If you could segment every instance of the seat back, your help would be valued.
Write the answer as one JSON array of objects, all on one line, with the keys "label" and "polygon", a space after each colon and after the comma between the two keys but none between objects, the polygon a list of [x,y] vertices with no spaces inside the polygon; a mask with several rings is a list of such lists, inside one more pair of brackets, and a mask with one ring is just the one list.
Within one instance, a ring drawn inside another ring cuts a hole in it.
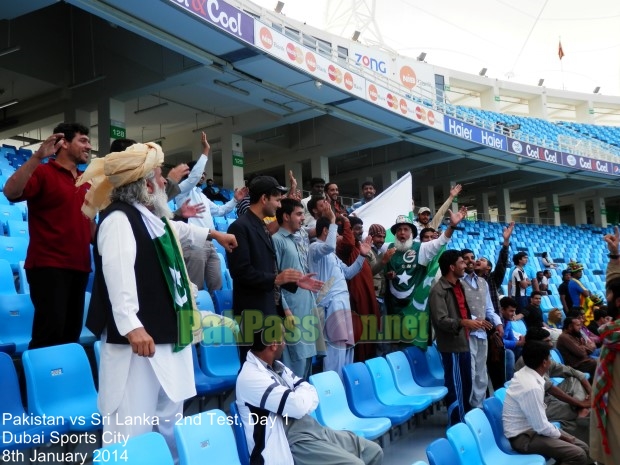
[{"label": "seat back", "polygon": [[29,238],[29,233],[28,224],[26,221],[14,220],[9,220],[6,222],[7,230],[7,235],[11,237],[22,237]]},{"label": "seat back", "polygon": [[178,449],[180,465],[200,465],[210,463],[223,463],[233,465],[241,465],[232,428],[226,415],[222,410],[216,409],[183,418],[174,425],[174,433]]},{"label": "seat back", "polygon": [[426,356],[430,372],[436,378],[443,380],[445,375],[442,361],[438,350],[435,344],[432,344],[427,347]]},{"label": "seat back", "polygon": [[413,377],[418,384],[422,386],[432,386],[437,384],[437,380],[430,370],[426,356],[422,350],[415,346],[409,346],[404,352],[409,362]]},{"label": "seat back", "polygon": [[0,259],[0,294],[17,294],[13,273],[10,264],[7,260]]},{"label": "seat back", "polygon": [[381,402],[386,403],[383,399],[387,400],[388,396],[392,395],[403,396],[396,388],[392,374],[385,358],[381,357],[376,357],[365,361],[365,363],[369,371],[374,387],[374,391]]},{"label": "seat back", "polygon": [[458,464],[463,465],[474,465],[483,464],[482,458],[479,451],[473,434],[468,426],[463,423],[458,423],[448,429],[446,433],[448,440],[452,446],[458,458]]},{"label": "seat back", "polygon": [[502,387],[494,391],[494,397],[498,398],[502,403],[503,404],[506,394],[506,388]]},{"label": "seat back", "polygon": [[491,453],[496,452],[498,448],[490,423],[484,412],[478,408],[474,408],[465,414],[465,422],[473,434],[479,449],[481,456],[487,456]]},{"label": "seat back", "polygon": [[25,412],[22,404],[19,383],[17,375],[12,358],[6,353],[0,352],[0,391],[3,395],[0,395],[0,411],[3,413],[9,413],[15,416],[20,416]]},{"label": "seat back", "polygon": [[170,450],[163,436],[157,432],[151,432],[130,437],[125,444],[121,442],[106,446],[93,452],[93,462],[103,462],[121,465],[173,465],[174,463]]},{"label": "seat back", "polygon": [[222,289],[214,291],[214,297],[215,313],[222,314],[227,311],[231,312],[233,308],[232,303],[232,289]]},{"label": "seat back", "polygon": [[343,384],[337,373],[333,371],[328,371],[309,376],[309,381],[316,389],[319,399],[319,404],[316,410],[316,415],[319,422],[323,425],[328,426],[335,423],[339,424],[343,416],[354,416],[349,408]]},{"label": "seat back", "polygon": [[207,290],[199,290],[196,299],[196,305],[199,310],[215,312],[215,307],[211,296]]},{"label": "seat back", "polygon": [[401,351],[395,351],[386,355],[386,358],[395,382],[396,386],[401,393],[406,393],[408,389],[407,386],[415,389],[419,387],[413,377],[410,364],[405,354]]},{"label": "seat back", "polygon": [[228,269],[226,259],[224,254],[218,251],[218,255],[220,260],[220,265],[222,277],[222,290],[232,290],[232,278]]},{"label": "seat back", "polygon": [[0,258],[7,260],[15,274],[19,271],[19,262],[25,260],[29,239],[24,237],[14,237],[0,236]]},{"label": "seat back", "polygon": [[208,327],[203,329],[203,338],[200,344],[201,356],[201,367],[204,373],[213,377],[236,377],[240,368],[240,363],[236,339],[232,330],[224,326],[218,326],[216,327]]},{"label": "seat back", "polygon": [[514,453],[512,446],[504,433],[502,418],[503,403],[499,398],[493,397],[489,397],[483,401],[483,410],[492,428],[496,443],[503,452],[510,454]]},{"label": "seat back", "polygon": [[24,351],[22,358],[27,388],[28,408],[29,412],[38,415],[61,416],[68,419],[79,416],[89,419],[98,412],[97,405],[97,392],[95,388],[90,365],[86,354],[82,346],[76,343],[72,343]]},{"label": "seat back", "polygon": [[560,364],[564,364],[562,355],[561,354],[558,349],[554,348],[550,351],[551,357],[555,362]]},{"label": "seat back", "polygon": [[459,458],[453,447],[446,438],[440,438],[435,440],[427,446],[426,453],[430,465],[457,465],[459,462]]},{"label": "seat back", "polygon": [[525,335],[527,330],[525,323],[521,320],[516,320],[511,322],[511,324],[513,331],[522,335]]},{"label": "seat back", "polygon": [[354,414],[360,417],[364,417],[367,409],[372,409],[372,404],[378,402],[374,392],[371,376],[366,365],[361,362],[357,362],[348,364],[343,367],[343,383],[345,388],[346,396],[349,401],[350,408]]},{"label": "seat back", "polygon": [[237,450],[241,465],[249,465],[250,459],[246,436],[244,426],[240,416],[236,401],[230,403],[230,411],[231,415],[234,420],[233,425],[237,447]]},{"label": "seat back", "polygon": [[34,308],[29,294],[0,294],[0,340],[6,343],[15,343],[16,353],[21,353],[26,350],[30,341],[31,337],[34,314]]}]

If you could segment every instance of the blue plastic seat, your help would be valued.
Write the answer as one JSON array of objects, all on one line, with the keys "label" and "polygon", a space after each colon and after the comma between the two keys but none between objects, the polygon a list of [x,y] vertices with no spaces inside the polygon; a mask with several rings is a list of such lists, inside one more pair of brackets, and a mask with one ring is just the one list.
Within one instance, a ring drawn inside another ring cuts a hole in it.
[{"label": "blue plastic seat", "polygon": [[25,219],[23,215],[22,210],[20,207],[13,205],[0,205],[0,221],[5,227],[8,220],[13,220],[22,221]]},{"label": "blue plastic seat", "polygon": [[[197,393],[199,397],[199,407],[202,412],[205,397],[210,396],[219,396],[226,393],[235,387],[235,383],[230,380],[221,379],[210,376],[204,373],[201,369],[197,354],[196,346],[192,345],[193,366],[194,372],[194,381]],[[218,404],[221,399],[218,398]]]},{"label": "blue plastic seat", "polygon": [[511,324],[513,331],[522,335],[525,335],[527,330],[525,323],[521,320],[516,320],[511,322]]},{"label": "blue plastic seat", "polygon": [[173,465],[174,463],[170,450],[163,436],[157,432],[150,432],[141,435],[130,437],[125,445],[121,442],[109,445],[93,452],[93,463],[104,463],[122,465]]},{"label": "blue plastic seat", "polygon": [[505,386],[494,391],[494,397],[498,398],[502,403],[504,402],[506,394],[506,390]]},{"label": "blue plastic seat", "polygon": [[422,350],[414,345],[404,350],[404,352],[409,362],[414,380],[422,387],[444,386],[444,380],[436,377],[431,373],[426,356]]},{"label": "blue plastic seat", "polygon": [[443,380],[445,376],[444,372],[443,363],[435,342],[427,347],[426,353],[426,357],[428,362],[429,369],[431,373],[435,378]]},{"label": "blue plastic seat", "polygon": [[240,363],[235,335],[229,328],[222,326],[208,327],[203,329],[203,339],[200,345],[200,363],[202,371],[207,375],[228,382],[235,383],[240,367]]},{"label": "blue plastic seat", "polygon": [[[87,356],[82,346],[76,343],[72,343],[24,351],[22,357],[27,388],[28,406],[29,412],[36,415],[57,416],[64,417],[69,426],[70,431],[89,431],[101,428],[100,418],[97,406],[97,392],[95,388],[90,366]],[[71,417],[85,420],[83,426],[80,421],[72,422]]]},{"label": "blue plastic seat", "polygon": [[338,374],[333,371],[327,371],[310,376],[309,380],[311,384],[315,386],[319,399],[319,404],[316,410],[316,418],[322,425],[335,430],[347,430],[367,439],[372,440],[380,437],[391,428],[391,423],[389,419],[385,417],[381,418],[362,418],[358,417],[351,412],[348,405],[344,387]]},{"label": "blue plastic seat", "polygon": [[426,451],[427,456],[430,465],[458,465],[459,461],[459,457],[450,442],[445,438],[440,438],[435,440],[427,446]]},{"label": "blue plastic seat", "polygon": [[24,266],[25,266],[25,261],[20,261],[19,264],[18,274],[19,280],[19,285],[18,292],[21,294],[29,294],[30,292],[29,283],[26,274]]},{"label": "blue plastic seat", "polygon": [[19,271],[19,262],[25,260],[29,241],[29,239],[24,237],[14,237],[0,236],[0,258],[7,260],[10,264],[13,272],[16,273]]},{"label": "blue plastic seat", "polygon": [[29,234],[28,223],[22,220],[7,220],[6,223],[7,231],[7,236],[12,237],[20,237],[29,238]]},{"label": "blue plastic seat", "polygon": [[389,418],[393,426],[399,425],[405,422],[414,415],[414,409],[406,406],[388,406],[381,403],[375,395],[370,374],[367,367],[361,361],[356,363],[348,364],[343,367],[343,382],[349,405],[353,413],[358,416],[364,418],[378,418],[385,417]]},{"label": "blue plastic seat", "polygon": [[230,403],[230,414],[234,420],[233,425],[233,429],[235,434],[235,438],[237,446],[237,450],[241,465],[249,465],[250,459],[245,430],[243,423],[240,416],[236,401]]},{"label": "blue plastic seat", "polygon": [[211,296],[207,290],[199,290],[196,299],[196,305],[199,310],[210,311],[215,313],[215,307]]},{"label": "blue plastic seat", "polygon": [[215,409],[184,418],[176,423],[174,427],[174,434],[178,449],[180,465],[228,464],[233,465],[241,465],[238,454],[234,434],[232,428],[228,423],[228,418],[222,410]]},{"label": "blue plastic seat", "polygon": [[0,258],[0,294],[15,294],[17,293],[12,269],[8,261]]},{"label": "blue plastic seat", "polygon": [[493,397],[489,397],[483,401],[483,410],[488,420],[494,435],[496,443],[501,450],[507,454],[513,455],[518,454],[512,447],[508,439],[504,433],[503,423],[502,419],[503,403],[499,398]]},{"label": "blue plastic seat", "polygon": [[[18,378],[13,362],[10,356],[5,353],[0,352],[0,393],[0,411],[4,415],[10,415],[14,418],[21,418],[26,415],[22,403]],[[63,434],[67,433],[69,429],[67,425],[24,425],[19,422],[13,421],[10,418],[3,422],[2,431],[12,434],[3,435],[3,439],[0,443],[0,452],[7,450],[12,451],[32,447],[32,444],[19,440],[27,434],[32,437],[37,437],[44,438],[42,442],[49,442],[51,433],[56,432]]]},{"label": "blue plastic seat", "polygon": [[218,251],[218,255],[220,260],[221,271],[222,277],[222,289],[225,290],[227,289],[232,290],[233,287],[232,278],[229,271],[227,267],[227,263],[225,258],[225,254]]},{"label": "blue plastic seat", "polygon": [[396,351],[385,355],[391,370],[398,391],[405,395],[427,395],[431,396],[433,403],[442,400],[446,395],[448,391],[445,386],[427,387],[423,387],[416,383],[413,377],[410,365],[405,354],[401,351]]},{"label": "blue plastic seat", "polygon": [[25,294],[0,294],[0,340],[6,343],[14,343],[17,354],[25,351],[28,347],[31,337],[34,314],[34,309],[29,295]]},{"label": "blue plastic seat", "polygon": [[372,359],[366,360],[365,364],[368,368],[373,382],[374,391],[380,402],[389,405],[409,406],[414,409],[415,413],[421,412],[430,406],[433,401],[431,396],[427,395],[419,395],[411,396],[400,393],[396,387],[393,377],[387,362],[383,357],[377,357]]},{"label": "blue plastic seat", "polygon": [[458,423],[448,429],[446,433],[449,442],[457,455],[459,465],[482,465],[484,464],[476,443],[474,436],[469,427],[462,423]]},{"label": "blue plastic seat", "polygon": [[498,447],[490,424],[484,412],[480,408],[475,408],[465,414],[465,422],[472,432],[482,458],[485,465],[494,465],[502,463],[509,463],[512,465],[546,465],[546,459],[542,456],[533,454],[521,455],[514,455],[505,453]]},{"label": "blue plastic seat", "polygon": [[102,341],[98,340],[97,339],[93,345],[93,347],[95,358],[97,368],[97,372],[99,371],[100,363],[101,342]]},{"label": "blue plastic seat", "polygon": [[232,289],[222,289],[214,291],[214,298],[215,312],[218,314],[222,314],[227,311],[232,312]]}]

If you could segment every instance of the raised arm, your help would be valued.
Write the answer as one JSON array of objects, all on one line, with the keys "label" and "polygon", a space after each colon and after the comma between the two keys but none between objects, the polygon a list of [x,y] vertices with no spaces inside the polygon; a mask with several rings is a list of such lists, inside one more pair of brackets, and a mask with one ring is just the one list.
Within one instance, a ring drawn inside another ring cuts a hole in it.
[{"label": "raised arm", "polygon": [[450,194],[442,206],[438,209],[430,223],[430,228],[437,229],[443,219],[444,216],[450,207],[452,203],[454,198],[458,196],[462,189],[461,184],[457,184],[450,189]]}]

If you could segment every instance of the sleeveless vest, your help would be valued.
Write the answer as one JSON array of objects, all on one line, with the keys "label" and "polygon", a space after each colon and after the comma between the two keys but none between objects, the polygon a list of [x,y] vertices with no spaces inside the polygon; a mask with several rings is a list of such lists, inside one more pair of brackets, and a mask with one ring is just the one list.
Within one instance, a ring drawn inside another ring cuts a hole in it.
[{"label": "sleeveless vest", "polygon": [[474,288],[467,280],[461,278],[461,281],[464,291],[467,303],[472,315],[479,319],[485,320],[486,316],[486,302],[488,285],[484,278],[478,277],[477,279],[478,289]]},{"label": "sleeveless vest", "polygon": [[[137,316],[147,332],[154,340],[156,344],[176,343],[178,339],[177,317],[155,247],[140,213],[136,208],[123,202],[114,202],[100,214],[99,226],[111,212],[119,210],[125,213],[132,228],[136,243],[136,258],[134,266],[139,307]],[[90,303],[86,325],[98,338],[107,327],[107,342],[117,344],[129,344],[128,339],[119,333],[114,320],[107,287],[102,270],[102,258],[98,252],[97,241],[99,230],[98,225],[93,250],[95,269],[92,296]]]}]

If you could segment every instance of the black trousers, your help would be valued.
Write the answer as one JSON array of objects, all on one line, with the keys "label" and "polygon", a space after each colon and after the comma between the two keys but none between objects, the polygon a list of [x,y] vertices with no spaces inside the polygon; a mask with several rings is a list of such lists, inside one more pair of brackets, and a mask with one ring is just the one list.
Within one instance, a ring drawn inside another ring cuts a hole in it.
[{"label": "black trousers", "polygon": [[31,341],[29,345],[29,349],[45,347],[78,341],[82,331],[85,293],[89,273],[52,267],[27,269],[26,274],[30,288],[30,295],[35,310]]}]

